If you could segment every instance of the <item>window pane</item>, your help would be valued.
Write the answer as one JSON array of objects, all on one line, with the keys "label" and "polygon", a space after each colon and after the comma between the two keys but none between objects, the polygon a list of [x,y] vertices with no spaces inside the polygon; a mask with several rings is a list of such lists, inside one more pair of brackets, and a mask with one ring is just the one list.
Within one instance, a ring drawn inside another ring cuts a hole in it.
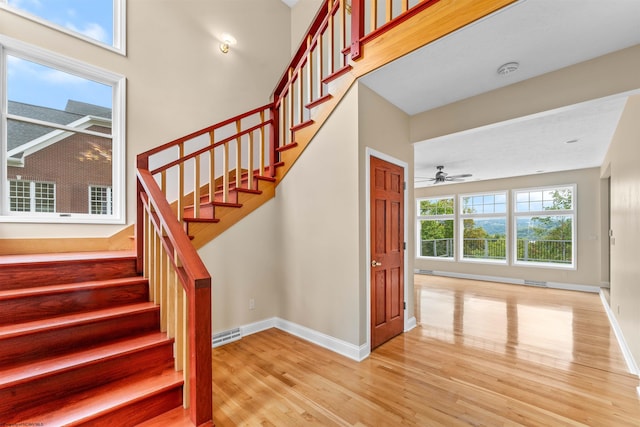
[{"label": "window pane", "polygon": [[[7,91],[9,103],[8,113],[60,124],[67,124],[71,122],[75,113],[85,115],[89,112],[93,115],[101,117],[111,118],[112,102],[112,87],[37,63],[16,57],[7,55]],[[33,107],[40,107],[37,111],[33,111]],[[89,110],[87,105],[91,105],[93,109]]]},{"label": "window pane", "polygon": [[[40,64],[7,55],[8,63],[7,83],[8,103],[8,113],[15,117],[7,120],[7,144],[6,148],[7,168],[6,180],[28,180],[37,183],[30,190],[30,200],[28,206],[14,198],[9,199],[10,210],[35,213],[52,212],[75,214],[86,214],[91,212],[88,192],[90,185],[113,186],[112,141],[112,86],[99,83]],[[32,119],[49,125],[34,124]]]},{"label": "window pane", "polygon": [[432,199],[420,200],[418,209],[419,209],[418,215],[421,216],[448,215],[453,215],[453,198],[446,198],[444,199]]},{"label": "window pane", "polygon": [[431,257],[452,258],[454,255],[454,220],[422,220],[420,223],[420,252],[419,256],[426,257]]},{"label": "window pane", "polygon": [[561,187],[556,189],[546,190],[523,191],[516,193],[516,208],[517,212],[537,212],[545,210],[573,210],[572,195],[572,189],[568,187]]},{"label": "window pane", "polygon": [[10,181],[10,210],[13,212],[30,212],[30,181],[14,181]]},{"label": "window pane", "polygon": [[561,264],[572,264],[572,250],[573,240],[572,215],[554,216],[516,217],[517,237],[517,262],[529,262]]},{"label": "window pane", "polygon": [[113,45],[113,9],[113,0],[70,0],[40,1],[6,0],[9,5],[67,29],[108,45]]},{"label": "window pane", "polygon": [[475,219],[463,219],[463,258],[476,259],[506,260],[506,218],[477,218]]}]

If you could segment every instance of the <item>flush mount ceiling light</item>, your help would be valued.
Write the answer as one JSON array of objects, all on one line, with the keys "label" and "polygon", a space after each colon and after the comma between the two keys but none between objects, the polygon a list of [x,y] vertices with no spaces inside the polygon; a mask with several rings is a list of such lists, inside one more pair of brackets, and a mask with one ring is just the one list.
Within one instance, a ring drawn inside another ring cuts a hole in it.
[{"label": "flush mount ceiling light", "polygon": [[226,33],[222,35],[221,40],[222,40],[220,44],[219,43],[219,48],[222,53],[228,53],[231,45],[236,43],[236,40],[230,35]]},{"label": "flush mount ceiling light", "polygon": [[519,66],[519,62],[509,62],[502,65],[497,69],[497,73],[502,76],[505,76],[513,73],[518,70]]}]

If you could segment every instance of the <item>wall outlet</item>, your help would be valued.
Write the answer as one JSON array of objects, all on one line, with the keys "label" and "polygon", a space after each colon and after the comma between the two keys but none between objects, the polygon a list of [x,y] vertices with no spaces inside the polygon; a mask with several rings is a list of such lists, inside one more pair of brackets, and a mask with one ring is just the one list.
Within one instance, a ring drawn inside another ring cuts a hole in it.
[{"label": "wall outlet", "polygon": [[250,298],[249,301],[249,308],[250,310],[254,310],[255,308],[255,300],[254,298]]}]

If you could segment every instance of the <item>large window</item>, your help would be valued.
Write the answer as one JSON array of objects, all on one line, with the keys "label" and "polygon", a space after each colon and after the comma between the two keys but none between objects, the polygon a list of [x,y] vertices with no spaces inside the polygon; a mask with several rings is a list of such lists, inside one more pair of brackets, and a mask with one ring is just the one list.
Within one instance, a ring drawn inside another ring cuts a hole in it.
[{"label": "large window", "polygon": [[460,196],[461,248],[462,260],[469,260],[495,262],[506,262],[507,208],[507,201],[506,192],[492,193],[466,195]]},{"label": "large window", "polygon": [[[7,221],[103,222],[120,223],[124,222],[124,78],[66,58],[5,38],[0,36],[0,76],[5,76],[0,85],[0,102],[1,122],[0,145],[2,149],[3,171],[1,177],[3,193],[0,199],[0,220]],[[55,203],[47,203],[40,208],[30,205],[28,210],[22,206],[17,193],[23,180],[38,183],[51,183],[55,188]],[[90,185],[110,188],[108,209],[97,212],[91,205]]]},{"label": "large window", "polygon": [[61,31],[83,39],[112,49],[124,53],[126,0],[59,0],[53,1],[47,0],[43,1],[35,0],[0,0],[0,7]]},{"label": "large window", "polygon": [[418,251],[419,256],[424,257],[432,257],[450,259],[454,259],[454,226],[455,220],[454,197],[442,197],[444,198],[418,199],[418,226],[420,235]]},{"label": "large window", "polygon": [[515,243],[514,248],[515,253],[514,257],[516,264],[568,266],[574,266],[575,231],[575,215],[574,204],[575,186],[561,186],[557,187],[514,190],[515,207],[514,212]]}]

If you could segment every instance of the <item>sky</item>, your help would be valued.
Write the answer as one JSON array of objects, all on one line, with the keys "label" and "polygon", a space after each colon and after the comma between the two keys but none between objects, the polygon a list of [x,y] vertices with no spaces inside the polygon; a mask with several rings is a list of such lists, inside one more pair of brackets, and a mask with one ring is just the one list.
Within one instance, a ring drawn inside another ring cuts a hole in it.
[{"label": "sky", "polygon": [[[8,86],[7,93],[9,100],[21,102],[63,110],[68,99],[79,101],[112,108],[112,92],[111,87],[13,56],[8,56],[7,63]],[[113,0],[6,0],[9,5],[101,42],[111,45],[113,38]]]}]

